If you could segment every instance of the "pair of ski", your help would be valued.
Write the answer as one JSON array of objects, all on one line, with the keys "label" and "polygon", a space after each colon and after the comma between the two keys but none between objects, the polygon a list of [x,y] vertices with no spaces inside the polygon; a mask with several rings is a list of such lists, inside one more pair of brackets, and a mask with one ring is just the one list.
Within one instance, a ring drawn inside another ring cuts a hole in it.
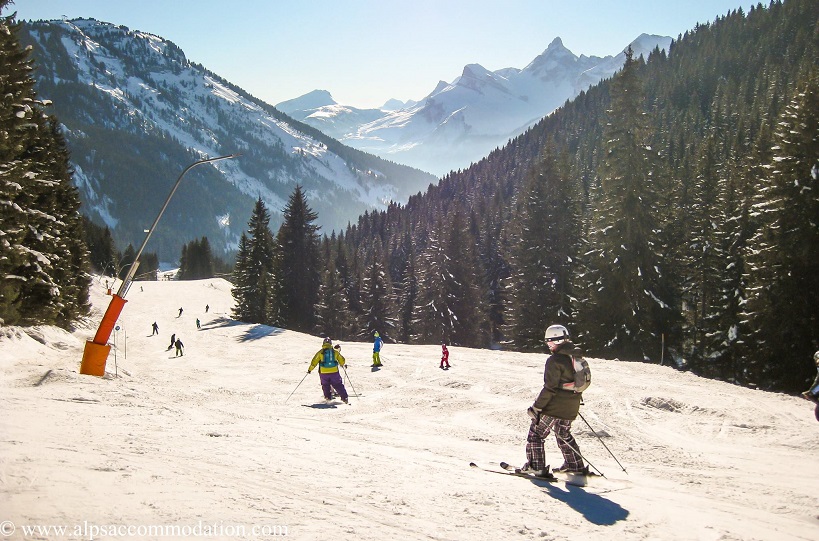
[{"label": "pair of ski", "polygon": [[552,483],[561,481],[568,485],[583,487],[588,486],[590,478],[600,477],[600,475],[594,473],[584,474],[569,473],[556,471],[550,472],[549,476],[539,476],[529,471],[523,471],[505,462],[499,464],[501,470],[479,466],[471,461],[470,467],[497,474],[521,477],[534,481],[540,481]]}]

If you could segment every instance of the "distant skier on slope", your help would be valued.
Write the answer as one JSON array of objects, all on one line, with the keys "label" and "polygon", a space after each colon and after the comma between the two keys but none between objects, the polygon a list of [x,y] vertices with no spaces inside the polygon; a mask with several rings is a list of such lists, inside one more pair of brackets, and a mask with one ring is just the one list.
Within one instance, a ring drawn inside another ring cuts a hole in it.
[{"label": "distant skier on slope", "polygon": [[383,341],[380,336],[378,332],[374,332],[373,357],[373,367],[381,367],[382,365],[380,359],[380,352],[383,345]]},{"label": "distant skier on slope", "polygon": [[440,369],[449,369],[450,365],[448,361],[449,353],[445,342],[442,342],[442,356],[440,364]]},{"label": "distant skier on slope", "polygon": [[339,370],[339,365],[343,367],[346,362],[339,349],[333,349],[331,338],[324,338],[321,350],[315,354],[307,371],[308,375],[318,365],[321,385],[325,400],[331,400],[332,396],[331,389],[336,391],[344,403],[348,403],[348,394],[343,383]]},{"label": "distant skier on slope", "polygon": [[157,321],[156,323],[155,321],[152,326],[152,336],[156,334],[158,335],[159,334]]},{"label": "distant skier on slope", "polygon": [[179,338],[177,338],[174,345],[176,346],[175,356],[183,356],[184,354],[184,346],[182,342]]},{"label": "distant skier on slope", "polygon": [[571,356],[580,354],[571,342],[567,328],[561,325],[552,325],[545,331],[545,340],[551,353],[545,362],[544,385],[534,403],[527,411],[532,420],[527,437],[526,453],[527,461],[522,469],[548,478],[552,475],[545,460],[544,442],[547,436],[553,431],[556,437],[558,446],[564,458],[564,464],[555,471],[588,474],[588,469],[585,465],[576,442],[571,433],[571,423],[578,416],[582,395],[571,390],[564,390],[564,385],[575,383],[575,372]]}]

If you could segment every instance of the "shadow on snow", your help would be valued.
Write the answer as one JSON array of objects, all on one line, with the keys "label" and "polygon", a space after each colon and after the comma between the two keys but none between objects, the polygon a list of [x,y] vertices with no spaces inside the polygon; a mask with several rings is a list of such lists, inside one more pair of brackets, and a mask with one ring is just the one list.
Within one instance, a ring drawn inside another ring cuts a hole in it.
[{"label": "shadow on snow", "polygon": [[620,505],[595,493],[588,492],[583,488],[570,485],[560,486],[549,482],[533,479],[531,482],[545,489],[552,498],[564,502],[590,522],[596,525],[609,526],[627,518],[630,513]]},{"label": "shadow on snow", "polygon": [[[248,329],[238,340],[241,342],[246,342],[259,339],[281,333],[283,329],[260,324],[255,324]],[[208,330],[218,328],[225,328],[240,325],[247,325],[247,323],[239,321],[229,318],[221,317],[201,326],[201,330]]]}]

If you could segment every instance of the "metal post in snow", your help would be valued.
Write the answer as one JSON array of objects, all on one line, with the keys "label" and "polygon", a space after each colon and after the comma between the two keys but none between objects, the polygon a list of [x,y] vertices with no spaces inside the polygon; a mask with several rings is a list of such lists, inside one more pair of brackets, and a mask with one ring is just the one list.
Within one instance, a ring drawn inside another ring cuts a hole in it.
[{"label": "metal post in snow", "polygon": [[664,362],[664,333],[661,333],[661,360],[660,365],[662,366]]},{"label": "metal post in snow", "polygon": [[126,302],[124,298],[130,286],[139,265],[139,258],[185,174],[194,167],[203,164],[236,157],[240,154],[234,154],[212,158],[204,159],[193,163],[182,171],[155,220],[154,221],[136,255],[129,271],[116,294],[113,294],[108,308],[105,313],[95,336],[92,340],[87,340],[80,369],[81,374],[104,376],[105,364],[110,348],[108,342],[114,326]]}]

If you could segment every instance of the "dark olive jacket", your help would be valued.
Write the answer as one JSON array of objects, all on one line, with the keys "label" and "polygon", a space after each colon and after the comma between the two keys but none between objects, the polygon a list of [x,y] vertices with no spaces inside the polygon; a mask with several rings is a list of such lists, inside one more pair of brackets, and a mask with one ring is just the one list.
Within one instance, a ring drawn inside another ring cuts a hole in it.
[{"label": "dark olive jacket", "polygon": [[574,370],[571,355],[580,356],[581,352],[571,343],[567,341],[560,345],[555,353],[551,354],[546,361],[544,375],[544,385],[533,405],[536,410],[541,410],[541,414],[565,420],[574,420],[578,415],[582,394],[564,390],[562,385],[574,382]]}]

